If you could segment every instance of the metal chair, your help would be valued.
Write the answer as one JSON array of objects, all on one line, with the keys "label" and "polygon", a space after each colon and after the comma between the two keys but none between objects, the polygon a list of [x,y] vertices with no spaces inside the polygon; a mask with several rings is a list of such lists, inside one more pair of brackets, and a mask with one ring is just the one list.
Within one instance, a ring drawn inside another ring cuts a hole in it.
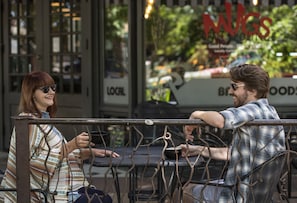
[{"label": "metal chair", "polygon": [[[249,182],[249,191],[247,196],[241,197],[247,202],[261,202],[265,203],[270,201],[271,203],[274,192],[277,191],[277,187],[282,173],[288,152],[286,150],[285,152],[281,152],[277,154],[260,165],[256,167],[247,174],[243,175],[237,183],[233,185],[227,185],[222,182],[213,182],[210,180],[200,180],[202,181],[191,180],[191,183],[197,184],[201,184],[209,186],[213,186],[229,188],[232,192],[235,199],[237,195],[243,195],[237,190],[242,182],[240,182],[248,178]],[[183,195],[182,188],[181,191],[181,199]]]},{"label": "metal chair", "polygon": [[[183,118],[183,116],[180,112],[176,105],[171,104],[167,102],[154,100],[149,100],[151,101],[146,101],[138,105],[134,112],[134,118],[143,119],[166,119]],[[151,142],[155,140],[159,137],[163,135],[164,131],[164,125],[145,125],[143,126],[138,126],[138,129],[143,133],[144,137],[142,143],[146,144]],[[182,131],[181,126],[170,126],[171,129],[177,133]],[[134,143],[138,143],[139,141],[139,137],[138,140],[136,135],[135,138]]]},{"label": "metal chair", "polygon": [[[176,105],[171,104],[163,101],[152,100],[150,101],[146,101],[138,105],[134,113],[134,118],[149,119],[167,119],[178,118],[182,117]],[[156,177],[155,175],[157,186],[156,184],[156,188],[137,188],[137,185],[135,186],[136,190],[134,193],[128,194],[128,196],[131,202],[138,201],[155,201],[164,202],[167,194],[164,194],[164,188],[162,188],[162,182],[161,171],[159,168]],[[157,139],[164,135],[165,125],[145,125],[143,126],[137,126],[143,135],[143,137],[139,137],[137,133],[133,137],[133,145],[144,144],[164,146],[164,141],[161,139]],[[185,142],[185,140],[182,133],[182,129],[178,128],[181,126],[166,126],[168,130],[172,135],[172,140],[174,143],[174,145],[179,145],[180,143]],[[139,173],[146,175],[143,168],[139,167],[134,167],[134,175],[137,175]],[[166,167],[168,174],[172,174],[174,169]],[[146,171],[155,171],[154,168],[145,167]],[[146,177],[149,178],[150,174]],[[169,145],[172,143],[168,143]]]},{"label": "metal chair", "polygon": [[[297,198],[297,196],[292,196],[292,179],[294,168],[296,171],[297,167],[297,159],[296,155],[291,158],[291,163],[288,172],[288,197],[291,198]],[[297,135],[292,135],[290,136],[289,145],[291,150],[295,152],[297,152]]]}]

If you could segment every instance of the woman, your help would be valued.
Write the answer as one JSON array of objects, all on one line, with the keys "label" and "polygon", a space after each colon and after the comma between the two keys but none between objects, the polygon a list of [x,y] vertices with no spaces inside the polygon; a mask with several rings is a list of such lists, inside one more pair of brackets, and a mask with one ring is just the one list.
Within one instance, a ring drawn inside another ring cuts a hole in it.
[{"label": "woman", "polygon": [[[83,160],[88,158],[93,155],[96,156],[104,156],[119,157],[117,153],[107,150],[93,148],[89,147],[95,144],[89,141],[89,137],[87,133],[83,132],[75,137],[71,141],[67,142],[63,135],[54,127],[50,125],[42,124],[44,125],[29,125],[30,161],[30,179],[31,189],[44,189],[47,193],[47,200],[50,202],[71,202],[80,201],[81,194],[79,193],[80,189],[89,185],[80,166]],[[28,74],[22,82],[21,97],[19,106],[20,116],[30,116],[38,118],[49,118],[54,117],[57,110],[55,92],[56,94],[56,86],[52,77],[45,72],[37,71]],[[15,128],[12,134],[8,159],[7,168],[1,185],[5,188],[16,188],[16,176],[15,149]],[[16,192],[5,192],[4,197],[5,202],[16,202]],[[31,192],[31,202],[42,202],[43,197],[40,193]],[[106,202],[111,202],[111,198],[107,195]]]}]

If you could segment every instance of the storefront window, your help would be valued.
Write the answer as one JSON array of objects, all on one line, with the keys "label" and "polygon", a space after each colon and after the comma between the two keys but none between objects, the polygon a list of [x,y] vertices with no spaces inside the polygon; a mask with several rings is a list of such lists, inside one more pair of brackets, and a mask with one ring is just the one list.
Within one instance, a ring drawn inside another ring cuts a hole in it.
[{"label": "storefront window", "polygon": [[147,1],[146,11],[151,4],[150,12],[145,14],[146,42],[146,94],[147,100],[154,99],[171,102],[183,106],[217,106],[232,105],[231,99],[228,95],[229,82],[228,75],[229,70],[234,66],[246,63],[258,64],[264,68],[272,78],[270,94],[272,103],[277,104],[285,103],[290,105],[296,99],[297,89],[296,85],[297,69],[297,32],[296,27],[297,21],[294,17],[297,13],[297,6],[289,2],[278,1],[268,4],[269,1],[251,1],[247,4],[237,2],[226,1],[220,4],[211,4],[212,1],[202,1],[201,5],[186,4],[182,0],[176,5],[172,4],[176,1],[168,1],[164,4],[157,4],[153,1]]},{"label": "storefront window", "polygon": [[105,33],[104,40],[105,38],[105,46],[104,52],[105,56],[104,79],[104,102],[107,104],[128,104],[128,6],[125,4],[106,4],[105,11],[105,23],[104,27]]}]

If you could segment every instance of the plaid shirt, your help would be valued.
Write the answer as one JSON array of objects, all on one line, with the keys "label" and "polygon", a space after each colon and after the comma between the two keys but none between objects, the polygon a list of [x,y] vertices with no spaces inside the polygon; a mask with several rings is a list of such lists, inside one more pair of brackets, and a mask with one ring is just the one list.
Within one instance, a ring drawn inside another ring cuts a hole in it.
[{"label": "plaid shirt", "polygon": [[[42,189],[48,192],[48,196],[47,198],[48,202],[67,202],[68,199],[67,192],[77,190],[82,187],[89,185],[80,167],[79,150],[76,150],[68,154],[68,157],[62,158],[61,152],[67,141],[65,139],[59,131],[54,127],[50,125],[31,125],[30,142],[30,184],[32,189]],[[7,167],[1,186],[5,188],[16,188],[16,163],[15,161],[16,151],[15,138],[16,140],[15,128],[12,134],[8,158]],[[4,192],[4,197],[5,202],[16,202],[16,192]],[[42,202],[43,196],[37,192],[31,192],[31,202]],[[45,113],[43,113],[43,118],[49,116]],[[28,114],[20,114],[24,116]]]},{"label": "plaid shirt", "polygon": [[231,155],[229,164],[225,179],[225,184],[230,185],[238,183],[237,194],[231,194],[229,189],[223,191],[219,202],[238,202],[236,203],[246,202],[249,186],[249,182],[248,178],[242,181],[239,180],[241,176],[245,175],[255,167],[267,160],[278,152],[285,150],[285,135],[282,126],[266,126],[262,125],[258,126],[243,126],[246,122],[258,119],[280,119],[274,107],[270,106],[267,99],[259,99],[259,100],[252,102],[237,108],[229,108],[220,112],[224,116],[225,120],[224,129],[234,129],[234,135],[231,148]]}]

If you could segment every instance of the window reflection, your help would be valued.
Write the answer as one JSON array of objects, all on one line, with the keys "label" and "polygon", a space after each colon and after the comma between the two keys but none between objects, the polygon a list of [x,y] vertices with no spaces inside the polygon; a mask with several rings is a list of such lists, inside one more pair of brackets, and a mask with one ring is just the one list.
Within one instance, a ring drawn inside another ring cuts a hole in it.
[{"label": "window reflection", "polygon": [[125,5],[111,5],[106,7],[105,28],[105,78],[122,78],[127,77],[128,71],[128,12],[128,7]]},{"label": "window reflection", "polygon": [[9,52],[9,90],[13,92],[20,91],[21,86],[21,82],[24,75],[31,71],[35,69],[36,62],[35,61],[36,59],[34,54],[36,54],[35,17],[36,15],[35,4],[35,0],[28,0],[25,2],[13,0],[8,2],[9,16],[8,22],[10,23],[9,39],[10,43]]},{"label": "window reflection", "polygon": [[123,4],[114,2],[116,3],[105,4],[104,29],[105,33],[104,34],[104,78],[103,82],[104,98],[104,103],[125,105],[128,104],[128,94],[129,96],[128,87],[128,6],[124,3],[128,3],[124,1]]},{"label": "window reflection", "polygon": [[[172,6],[165,3],[148,5],[152,1],[147,1],[146,9],[144,14],[146,35],[146,56],[147,100],[152,98],[168,101],[171,90],[176,86],[175,67],[181,67],[185,70],[184,79],[186,83],[193,79],[218,78],[227,78],[230,67],[245,63],[253,63],[261,66],[274,78],[278,78],[297,75],[296,71],[297,63],[297,45],[296,41],[297,31],[293,29],[295,22],[291,20],[296,13],[297,5],[291,6],[285,4],[258,6],[258,5],[234,3],[227,1],[231,5],[230,14],[227,8],[228,4],[224,4],[217,1],[218,5],[200,3],[194,6],[189,5],[185,5]],[[175,1],[180,4],[182,1]]]},{"label": "window reflection", "polygon": [[81,50],[80,46],[81,32],[80,1],[80,0],[74,0],[70,1],[51,1],[51,57],[52,65],[51,70],[55,78],[58,85],[58,91],[66,93],[81,93]]}]

